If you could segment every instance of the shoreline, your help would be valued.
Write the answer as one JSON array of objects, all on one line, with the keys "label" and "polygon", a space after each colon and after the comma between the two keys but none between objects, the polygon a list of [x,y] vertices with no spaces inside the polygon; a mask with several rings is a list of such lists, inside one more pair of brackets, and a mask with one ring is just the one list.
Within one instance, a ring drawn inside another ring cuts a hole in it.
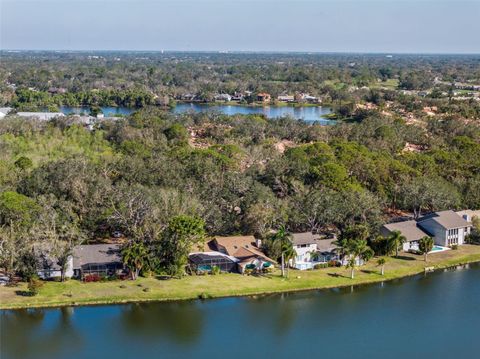
[{"label": "shoreline", "polygon": [[[35,308],[56,308],[68,306],[82,306],[158,302],[164,302],[215,299],[234,297],[246,297],[311,291],[359,286],[373,284],[411,277],[424,273],[427,268],[434,267],[433,272],[480,262],[480,246],[471,246],[476,247],[472,254],[467,251],[449,258],[426,262],[413,259],[405,260],[409,262],[418,262],[404,268],[400,271],[389,273],[388,261],[384,277],[371,269],[378,267],[370,263],[356,269],[356,278],[352,280],[345,275],[349,270],[343,268],[332,268],[309,271],[290,271],[290,278],[286,279],[279,277],[277,273],[270,276],[241,276],[237,274],[223,274],[215,276],[196,276],[164,281],[153,278],[143,278],[137,281],[82,283],[73,280],[63,283],[46,282],[45,286],[73,286],[78,287],[78,295],[82,294],[84,290],[112,286],[118,288],[122,285],[138,290],[133,294],[124,296],[120,295],[112,296],[97,294],[92,296],[75,299],[64,297],[50,297],[40,294],[34,297],[27,297],[16,295],[17,302],[6,304],[3,293],[7,288],[0,287],[0,310],[9,310]],[[214,288],[215,280],[221,281],[226,278],[233,280],[234,288],[230,290],[223,287]],[[181,291],[177,294],[171,293],[163,286],[164,282],[174,287],[186,285],[187,290]],[[191,282],[198,281],[202,282],[206,279],[207,284],[201,283],[199,288],[190,288]],[[27,284],[23,283],[15,288],[8,288],[11,293],[25,288]],[[156,283],[159,288],[154,288],[158,293],[149,290],[145,292],[146,285],[151,285]],[[239,283],[239,289],[235,290],[235,282],[246,282],[255,286],[247,286]],[[311,277],[318,280],[318,284],[306,280],[301,277]],[[255,281],[264,281],[264,286],[257,286]],[[326,283],[327,277],[333,277],[332,281]],[[416,258],[411,256],[403,256],[403,258]],[[398,262],[406,259],[394,259]],[[272,283],[277,286],[273,288]]]}]

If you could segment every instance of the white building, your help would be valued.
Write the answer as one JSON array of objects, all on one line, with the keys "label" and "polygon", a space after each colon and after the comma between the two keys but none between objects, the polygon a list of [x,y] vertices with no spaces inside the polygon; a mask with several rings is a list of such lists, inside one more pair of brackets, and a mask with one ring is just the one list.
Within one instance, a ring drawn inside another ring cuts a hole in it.
[{"label": "white building", "polygon": [[331,260],[336,260],[338,256],[334,252],[336,245],[334,244],[335,238],[326,239],[322,239],[320,235],[314,234],[310,232],[306,232],[302,233],[296,233],[292,234],[293,240],[293,247],[296,253],[296,258],[291,265],[300,270],[311,269],[318,263],[325,263]]},{"label": "white building", "polygon": [[465,237],[470,233],[472,225],[467,215],[461,216],[453,211],[449,210],[447,211],[435,212],[435,213],[422,217],[417,223],[420,228],[434,238],[435,244],[447,247],[454,245],[463,245],[465,242]]},{"label": "white building", "polygon": [[419,240],[426,236],[432,237],[436,245],[444,247],[450,247],[454,245],[463,245],[465,242],[465,237],[470,233],[472,225],[470,217],[466,211],[457,213],[451,210],[430,213],[416,221],[412,220],[390,223],[383,226],[380,231],[382,235],[387,236],[394,231],[399,231],[407,239],[403,246],[403,251],[419,251]]}]

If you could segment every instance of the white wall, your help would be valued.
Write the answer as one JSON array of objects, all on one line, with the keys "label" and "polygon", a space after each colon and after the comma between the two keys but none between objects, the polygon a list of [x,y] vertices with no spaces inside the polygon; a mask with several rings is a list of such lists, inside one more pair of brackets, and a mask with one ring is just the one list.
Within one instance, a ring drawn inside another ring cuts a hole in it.
[{"label": "white wall", "polygon": [[309,262],[311,259],[311,252],[316,252],[317,250],[317,245],[318,244],[314,243],[308,245],[304,247],[302,247],[298,245],[294,245],[294,248],[296,252],[297,256],[296,261],[305,262]]}]

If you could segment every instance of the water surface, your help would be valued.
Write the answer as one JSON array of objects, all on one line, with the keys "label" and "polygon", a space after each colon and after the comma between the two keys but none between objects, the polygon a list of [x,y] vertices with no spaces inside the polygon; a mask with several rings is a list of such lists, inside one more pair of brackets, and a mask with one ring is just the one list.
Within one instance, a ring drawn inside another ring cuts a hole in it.
[{"label": "water surface", "polygon": [[[215,112],[230,115],[242,114],[246,115],[251,114],[262,114],[269,118],[278,118],[288,116],[299,120],[301,119],[311,123],[316,122],[323,124],[331,124],[335,122],[324,117],[331,113],[331,109],[327,107],[315,106],[306,107],[276,106],[257,107],[242,105],[210,105],[190,103],[180,103],[170,111],[176,114],[206,112]],[[124,107],[100,107],[105,116],[109,117],[122,116],[126,116],[136,111],[136,109]],[[90,114],[90,107],[77,107],[61,106],[60,111],[65,114]]]},{"label": "water surface", "polygon": [[480,301],[480,265],[472,265],[470,269],[436,273],[380,284],[352,288],[248,298],[233,298],[203,301],[100,306],[36,310],[4,311],[0,312],[1,328],[1,358],[49,358],[88,359],[103,358],[301,358],[475,358],[479,355]]},{"label": "water surface", "polygon": [[278,118],[288,116],[299,120],[301,119],[307,122],[318,122],[324,124],[330,124],[334,122],[327,119],[325,116],[331,113],[331,109],[327,107],[317,106],[302,107],[284,106],[267,106],[263,107],[259,106],[233,105],[210,105],[190,103],[179,103],[173,110],[174,113],[203,112],[219,112],[228,115],[242,114],[246,115],[251,114],[262,114],[269,118]]}]

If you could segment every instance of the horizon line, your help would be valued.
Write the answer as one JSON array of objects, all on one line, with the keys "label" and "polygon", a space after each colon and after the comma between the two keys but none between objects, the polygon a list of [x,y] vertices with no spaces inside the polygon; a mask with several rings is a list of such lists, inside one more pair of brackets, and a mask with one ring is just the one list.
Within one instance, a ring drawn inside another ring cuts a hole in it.
[{"label": "horizon line", "polygon": [[13,53],[17,52],[45,52],[68,53],[92,53],[96,52],[113,53],[117,52],[136,53],[192,53],[227,54],[320,54],[340,54],[385,55],[480,55],[480,52],[413,52],[365,51],[314,51],[300,50],[296,51],[290,50],[170,50],[132,50],[118,49],[114,50],[100,49],[77,49],[73,50],[61,49],[0,49],[0,52],[9,52]]}]

